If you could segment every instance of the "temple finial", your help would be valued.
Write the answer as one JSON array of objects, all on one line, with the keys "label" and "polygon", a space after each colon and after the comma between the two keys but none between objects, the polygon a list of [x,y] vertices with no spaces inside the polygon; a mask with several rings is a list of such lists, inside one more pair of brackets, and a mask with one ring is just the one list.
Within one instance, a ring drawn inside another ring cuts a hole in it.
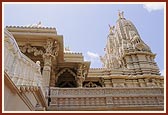
[{"label": "temple finial", "polygon": [[124,12],[122,11],[121,13],[120,10],[118,10],[118,14],[119,18],[120,19],[124,18]]}]

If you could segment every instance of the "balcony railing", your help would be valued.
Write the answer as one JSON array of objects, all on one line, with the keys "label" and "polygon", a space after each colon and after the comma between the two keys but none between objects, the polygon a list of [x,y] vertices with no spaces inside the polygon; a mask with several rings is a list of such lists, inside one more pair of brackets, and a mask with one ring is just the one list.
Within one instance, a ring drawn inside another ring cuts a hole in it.
[{"label": "balcony railing", "polygon": [[[35,63],[22,53],[21,52],[15,40],[11,34],[6,30],[5,29],[4,46],[4,70],[8,75],[14,83],[15,85],[19,87],[20,86],[30,86],[30,87],[34,86],[41,87],[42,90],[42,76],[40,70],[40,66]],[[43,93],[44,95],[44,92]]]}]

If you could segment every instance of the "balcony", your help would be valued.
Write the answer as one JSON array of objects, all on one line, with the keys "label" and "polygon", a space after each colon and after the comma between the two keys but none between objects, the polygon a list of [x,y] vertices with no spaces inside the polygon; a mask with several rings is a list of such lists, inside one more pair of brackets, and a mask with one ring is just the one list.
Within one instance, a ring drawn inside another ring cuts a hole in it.
[{"label": "balcony", "polygon": [[[45,97],[45,93],[43,89],[44,89],[42,85],[42,76],[40,70],[40,65],[34,62],[21,52],[16,41],[15,40],[12,34],[5,29],[4,46],[4,85],[5,83],[4,87],[8,86],[10,89],[11,90],[9,91],[4,90],[4,97],[5,95],[4,104],[8,107],[13,109],[8,109],[11,110],[20,110],[19,106],[15,108],[10,106],[13,106],[8,103],[9,99],[11,102],[11,104],[14,100],[15,103],[15,98],[20,99],[18,103],[22,103],[24,102],[28,109],[29,110],[36,110],[36,104],[40,104],[41,107],[45,107],[46,106]],[[14,99],[12,100],[10,100],[10,95],[11,97],[12,95]],[[12,94],[10,91],[11,91],[15,94]],[[9,110],[7,109],[5,108],[5,110]]]}]

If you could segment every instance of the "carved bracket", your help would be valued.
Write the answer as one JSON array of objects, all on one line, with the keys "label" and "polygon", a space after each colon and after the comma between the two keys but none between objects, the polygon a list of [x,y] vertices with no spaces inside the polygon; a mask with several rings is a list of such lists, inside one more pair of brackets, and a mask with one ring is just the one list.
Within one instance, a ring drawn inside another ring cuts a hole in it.
[{"label": "carved bracket", "polygon": [[24,53],[28,52],[29,53],[33,53],[34,51],[34,56],[43,55],[44,53],[42,50],[38,50],[36,47],[32,47],[31,44],[27,44],[25,45],[20,47],[20,50]]},{"label": "carved bracket", "polygon": [[49,54],[55,57],[56,56],[58,56],[59,46],[58,40],[57,42],[55,39],[55,41],[51,39],[49,39],[46,41],[46,45],[44,47],[46,51],[45,54]]}]

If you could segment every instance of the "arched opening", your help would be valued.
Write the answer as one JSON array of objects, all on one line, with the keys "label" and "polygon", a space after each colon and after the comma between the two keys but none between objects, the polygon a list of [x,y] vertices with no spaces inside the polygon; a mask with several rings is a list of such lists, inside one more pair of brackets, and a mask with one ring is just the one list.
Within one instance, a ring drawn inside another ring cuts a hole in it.
[{"label": "arched opening", "polygon": [[77,83],[75,79],[75,74],[69,69],[63,69],[63,70],[59,72],[57,81],[56,86],[56,87],[65,88],[72,88],[77,87]]}]

